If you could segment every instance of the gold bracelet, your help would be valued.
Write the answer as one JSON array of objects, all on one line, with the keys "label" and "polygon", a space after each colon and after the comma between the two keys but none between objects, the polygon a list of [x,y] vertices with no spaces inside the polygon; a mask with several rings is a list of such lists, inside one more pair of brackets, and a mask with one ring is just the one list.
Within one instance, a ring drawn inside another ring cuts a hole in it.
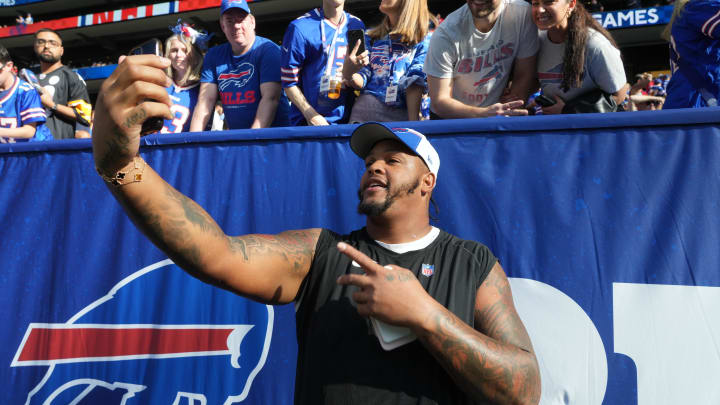
[{"label": "gold bracelet", "polygon": [[105,182],[114,186],[119,187],[128,184],[143,181],[143,174],[147,163],[139,156],[135,156],[132,161],[115,173],[114,176],[110,177],[102,173],[100,169],[96,166],[96,170]]}]

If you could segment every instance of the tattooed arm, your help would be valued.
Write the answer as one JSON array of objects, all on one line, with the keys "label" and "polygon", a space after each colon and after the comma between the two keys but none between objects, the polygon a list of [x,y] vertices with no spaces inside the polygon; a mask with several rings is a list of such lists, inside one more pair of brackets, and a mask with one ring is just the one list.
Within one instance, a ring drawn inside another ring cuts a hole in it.
[{"label": "tattooed arm", "polygon": [[[151,167],[146,166],[142,175],[144,180],[119,187],[108,186],[134,223],[160,248],[181,267],[197,278],[248,297],[267,303],[286,303],[293,300],[304,277],[309,269],[320,230],[290,231],[275,235],[249,235],[229,238],[201,207],[166,183]],[[162,69],[170,64],[168,60],[150,55],[127,57],[104,83],[98,98],[93,133],[93,150],[96,166],[104,175],[111,175],[127,165],[138,154],[141,123],[148,117],[155,116],[170,117],[169,98],[164,88],[169,80]]]},{"label": "tattooed arm", "polygon": [[475,329],[466,324],[445,308],[441,306],[430,312],[421,326],[415,330],[420,339],[461,388],[482,403],[503,404],[538,404],[540,397],[540,374],[530,339],[515,309],[508,280],[500,264],[496,263],[477,292],[475,303]]},{"label": "tattooed arm", "polygon": [[514,307],[508,281],[500,265],[496,263],[476,293],[475,302],[475,330],[427,294],[411,271],[395,266],[381,266],[362,253],[341,242],[337,248],[364,268],[366,275],[344,275],[337,280],[339,284],[359,286],[359,291],[353,294],[360,315],[376,317],[383,321],[412,329],[422,343],[448,373],[459,387],[479,404],[538,404],[540,397],[540,377],[537,363],[529,337]]}]

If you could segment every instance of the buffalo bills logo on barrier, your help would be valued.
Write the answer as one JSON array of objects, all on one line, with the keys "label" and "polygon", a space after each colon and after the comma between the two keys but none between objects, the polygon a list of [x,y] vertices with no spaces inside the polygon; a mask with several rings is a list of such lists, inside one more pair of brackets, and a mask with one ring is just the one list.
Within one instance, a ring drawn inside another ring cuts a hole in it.
[{"label": "buffalo bills logo on barrier", "polygon": [[228,72],[220,74],[218,77],[219,87],[221,91],[225,91],[229,89],[239,89],[245,86],[254,74],[254,67],[252,64],[245,62]]},{"label": "buffalo bills logo on barrier", "polygon": [[274,313],[273,307],[253,302],[203,283],[189,276],[168,259],[140,270],[120,282],[107,294],[86,307],[65,323],[46,324],[36,323],[30,324],[12,362],[11,367],[45,366],[47,370],[27,396],[26,404],[180,404],[230,404],[242,401],[247,397],[254,378],[265,364],[271,341]]}]

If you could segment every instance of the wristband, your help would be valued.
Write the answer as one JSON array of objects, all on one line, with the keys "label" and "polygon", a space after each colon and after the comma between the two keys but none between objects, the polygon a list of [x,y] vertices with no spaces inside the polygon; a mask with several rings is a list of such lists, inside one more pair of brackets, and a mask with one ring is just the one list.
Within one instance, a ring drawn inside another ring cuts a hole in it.
[{"label": "wristband", "polygon": [[117,187],[132,183],[143,181],[143,175],[146,163],[140,156],[135,156],[132,161],[118,171],[111,177],[102,173],[100,169],[96,166],[96,170],[105,182],[114,186]]},{"label": "wristband", "polygon": [[55,113],[57,110],[57,104],[58,103],[54,102],[54,105],[49,109]]}]

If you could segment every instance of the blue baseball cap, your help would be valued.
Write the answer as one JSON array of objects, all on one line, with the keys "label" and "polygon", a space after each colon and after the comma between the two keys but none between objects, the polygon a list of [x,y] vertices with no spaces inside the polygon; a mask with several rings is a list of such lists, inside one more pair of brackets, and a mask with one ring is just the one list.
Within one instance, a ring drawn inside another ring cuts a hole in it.
[{"label": "blue baseball cap", "polygon": [[374,122],[369,122],[359,126],[353,131],[350,141],[350,146],[354,153],[364,160],[375,144],[383,140],[397,140],[404,144],[423,160],[431,172],[437,176],[440,165],[440,159],[437,152],[424,135],[419,132],[409,128],[391,128],[383,124]]},{"label": "blue baseball cap", "polygon": [[250,9],[248,5],[246,0],[222,0],[221,7],[221,16],[227,11],[235,8],[243,10],[247,13],[251,15]]}]

